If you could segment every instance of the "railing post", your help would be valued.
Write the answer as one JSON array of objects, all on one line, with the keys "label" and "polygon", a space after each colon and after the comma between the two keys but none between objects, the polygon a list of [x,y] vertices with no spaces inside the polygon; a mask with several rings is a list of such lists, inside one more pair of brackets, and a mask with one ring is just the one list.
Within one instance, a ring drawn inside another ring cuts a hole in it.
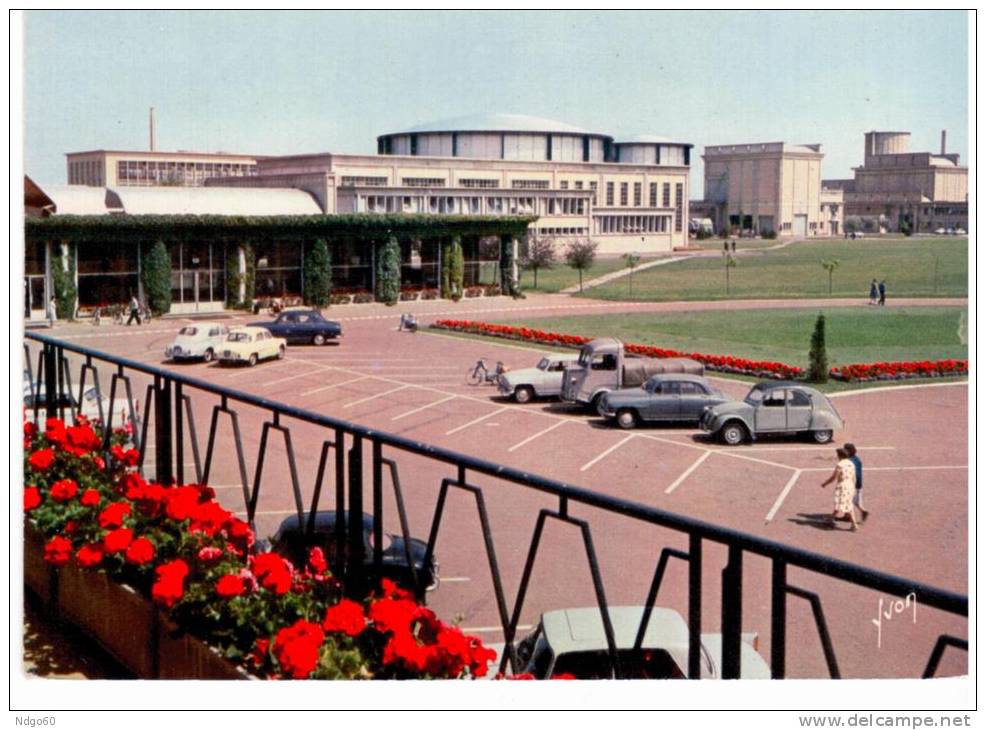
[{"label": "railing post", "polygon": [[349,473],[346,566],[347,589],[352,593],[360,593],[364,587],[364,560],[363,509],[363,492],[362,435],[354,434],[349,456]]},{"label": "railing post", "polygon": [[689,535],[689,558],[688,615],[689,642],[688,661],[688,679],[701,679],[700,659],[701,655],[701,604],[702,582],[702,539],[700,535],[693,533]]},{"label": "railing post", "polygon": [[184,484],[184,445],[182,401],[182,383],[176,382],[174,387],[175,395],[174,401],[175,405],[174,413],[175,431],[175,469],[178,484]]},{"label": "railing post", "polygon": [[154,385],[155,417],[155,480],[163,485],[172,483],[174,476],[172,469],[172,439],[171,386],[170,379],[156,375]]},{"label": "railing post", "polygon": [[57,418],[57,404],[58,400],[57,391],[57,371],[56,369],[57,359],[55,346],[47,343],[43,344],[43,364],[45,387],[45,404],[46,418]]},{"label": "railing post", "polygon": [[773,679],[784,679],[786,674],[786,602],[787,596],[786,573],[787,564],[782,560],[776,558],[773,562],[772,577],[771,639],[771,673]]},{"label": "railing post", "polygon": [[742,584],[742,569],[743,551],[738,546],[730,545],[728,549],[728,562],[723,572],[721,625],[723,634],[722,641],[722,678],[727,679],[739,679],[741,666]]}]

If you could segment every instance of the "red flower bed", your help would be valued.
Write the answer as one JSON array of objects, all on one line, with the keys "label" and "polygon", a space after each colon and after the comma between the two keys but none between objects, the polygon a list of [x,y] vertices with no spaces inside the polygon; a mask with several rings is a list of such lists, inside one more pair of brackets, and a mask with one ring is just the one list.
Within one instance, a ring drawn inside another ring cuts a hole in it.
[{"label": "red flower bed", "polygon": [[922,377],[934,377],[964,375],[968,375],[968,360],[946,360],[907,362],[881,362],[866,364],[852,364],[831,368],[831,376],[835,379],[849,381],[891,379],[902,379]]},{"label": "red flower bed", "polygon": [[283,679],[462,678],[483,676],[497,655],[476,639],[439,620],[432,611],[418,604],[409,593],[384,579],[379,593],[359,602],[343,596],[341,584],[332,575],[321,549],[312,548],[306,566],[296,566],[278,554],[253,552],[254,536],[249,526],[215,501],[215,491],[204,485],[168,485],[148,483],[133,468],[124,432],[114,433],[108,468],[98,451],[102,443],[97,429],[80,417],[78,424],[68,428],[59,419],[49,419],[42,433],[29,424],[24,429],[25,518],[44,536],[44,559],[53,567],[74,563],[80,568],[100,571],[145,593],[180,627],[217,648],[225,658],[242,664],[258,675]]}]

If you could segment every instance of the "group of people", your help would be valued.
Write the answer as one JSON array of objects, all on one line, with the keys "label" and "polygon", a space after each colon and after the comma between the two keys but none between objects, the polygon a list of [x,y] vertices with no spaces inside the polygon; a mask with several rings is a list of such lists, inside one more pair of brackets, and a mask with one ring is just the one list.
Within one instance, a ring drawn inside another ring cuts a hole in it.
[{"label": "group of people", "polygon": [[[851,524],[851,530],[856,531],[860,523],[866,521],[869,513],[864,507],[862,498],[863,478],[862,463],[854,444],[848,443],[837,449],[838,462],[831,476],[820,485],[824,488],[835,481],[836,485],[834,495],[833,523],[839,520],[848,520]],[[856,520],[856,508],[860,514],[860,519]]]},{"label": "group of people", "polygon": [[872,279],[870,287],[869,300],[869,305],[877,305],[881,306],[885,305],[886,295],[886,287],[885,280],[881,280],[878,284],[876,279]]}]

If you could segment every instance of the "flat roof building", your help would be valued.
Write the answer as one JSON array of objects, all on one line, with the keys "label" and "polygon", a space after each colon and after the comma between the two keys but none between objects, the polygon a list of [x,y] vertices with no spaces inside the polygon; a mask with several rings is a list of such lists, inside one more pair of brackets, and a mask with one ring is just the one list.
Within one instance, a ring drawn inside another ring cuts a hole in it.
[{"label": "flat roof building", "polygon": [[257,167],[257,156],[228,153],[204,153],[183,151],[173,152],[145,151],[93,150],[91,151],[66,153],[68,185],[111,186],[201,186],[207,178],[221,176],[225,177],[255,175]]}]

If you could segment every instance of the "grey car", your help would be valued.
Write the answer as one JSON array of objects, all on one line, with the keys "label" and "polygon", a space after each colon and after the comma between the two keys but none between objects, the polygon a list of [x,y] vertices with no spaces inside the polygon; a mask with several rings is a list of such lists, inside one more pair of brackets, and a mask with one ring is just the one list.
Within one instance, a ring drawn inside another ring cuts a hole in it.
[{"label": "grey car", "polygon": [[787,381],[770,381],[755,385],[743,401],[731,401],[707,408],[702,415],[699,425],[705,431],[717,436],[728,445],[736,445],[765,434],[809,434],[816,443],[824,444],[831,441],[835,430],[844,427],[844,422],[829,399],[816,389],[800,383]]},{"label": "grey car", "polygon": [[716,389],[702,376],[680,373],[653,375],[641,387],[622,389],[604,394],[599,405],[599,414],[625,429],[630,429],[645,422],[689,422],[697,424],[707,406],[713,406],[727,401],[728,397]]}]

